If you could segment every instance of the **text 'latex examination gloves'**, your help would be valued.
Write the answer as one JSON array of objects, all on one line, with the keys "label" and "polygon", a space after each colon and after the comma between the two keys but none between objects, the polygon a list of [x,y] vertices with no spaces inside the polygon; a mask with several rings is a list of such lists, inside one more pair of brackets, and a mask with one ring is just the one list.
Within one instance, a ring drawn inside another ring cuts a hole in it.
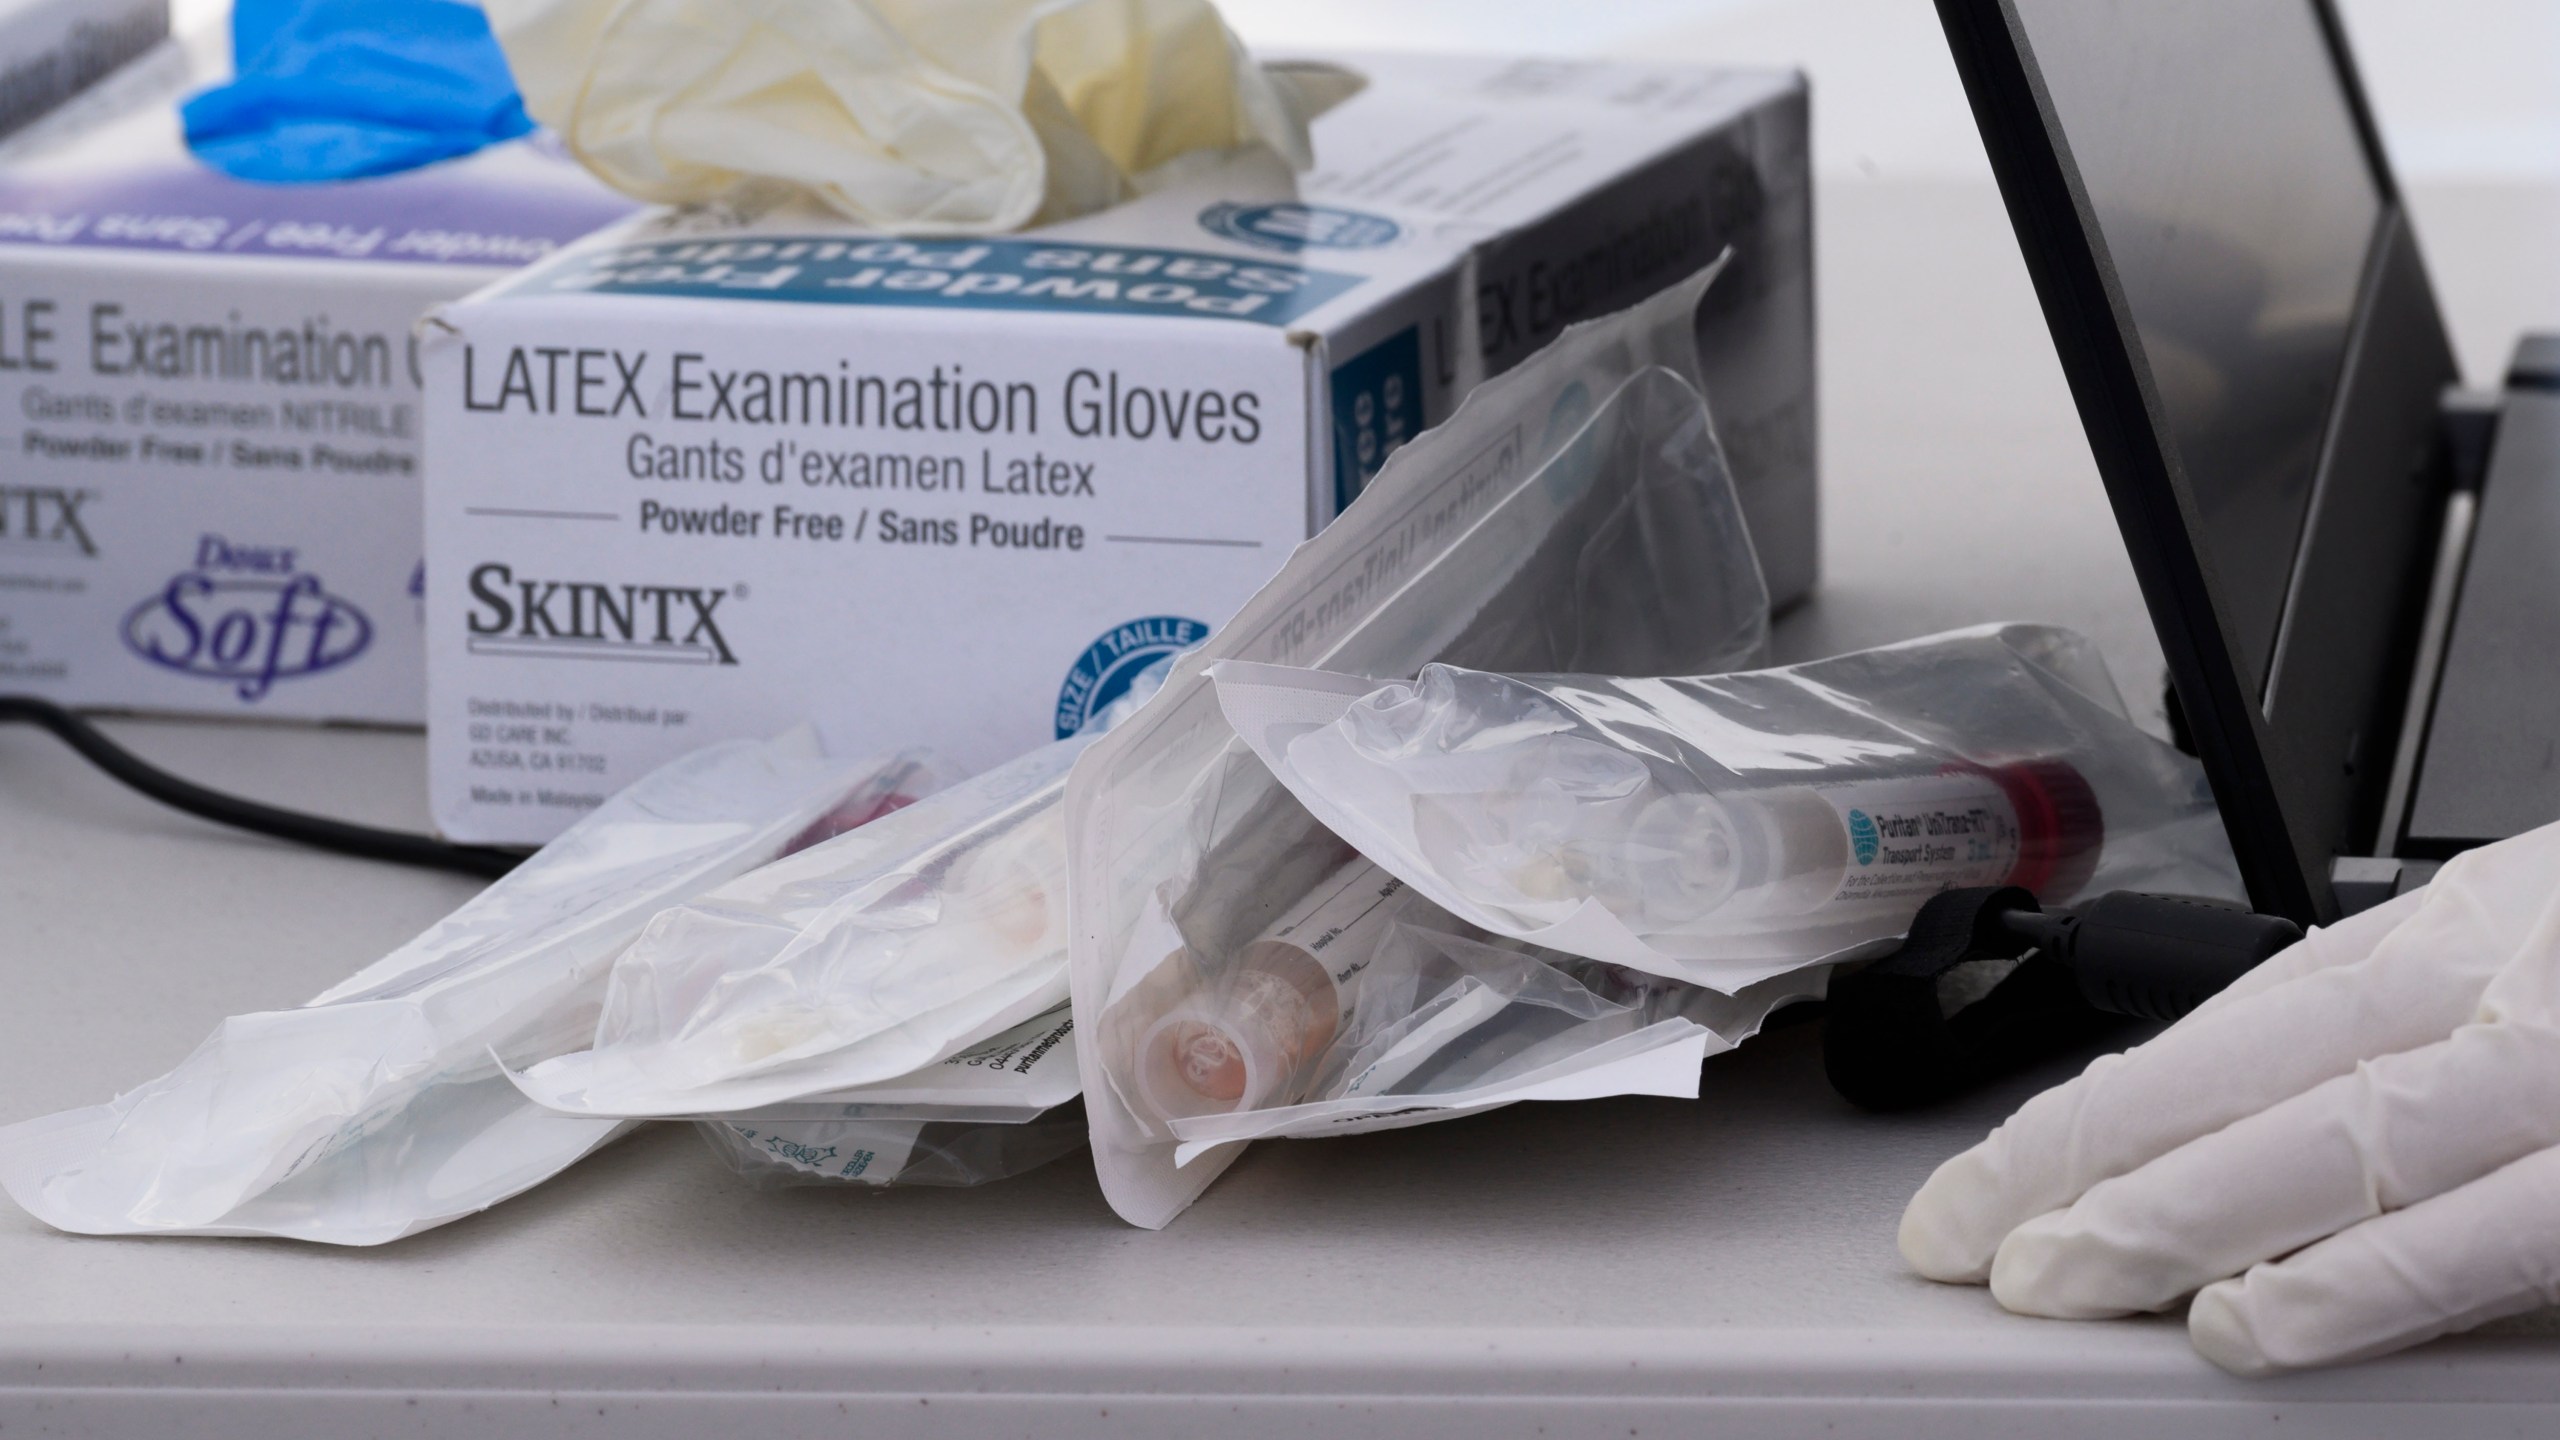
[{"label": "text 'latex examination gloves'", "polygon": [[872,229],[987,234],[1091,212],[1128,198],[1184,157],[1262,145],[1302,170],[1311,165],[1306,91],[1253,63],[1208,0],[490,0],[487,7],[532,112],[608,185],[659,203],[752,202],[802,193]]},{"label": "text 'latex examination gloves'", "polygon": [[205,163],[239,178],[272,183],[337,181],[409,170],[526,135],[533,127],[482,8],[455,0],[237,0],[233,10],[234,79],[187,101],[181,112],[188,144]]},{"label": "text 'latex examination gloves'", "polygon": [[351,1245],[378,1244],[482,1210],[555,1174],[618,1134],[618,1122],[555,1116],[523,1099],[500,1071],[570,1050],[592,1031],[608,965],[654,914],[767,862],[893,811],[929,787],[932,777],[914,758],[852,762],[824,757],[805,728],[772,741],[723,743],[680,758],[632,784],[443,921],[380,961],[297,1009],[231,1017],[173,1071],[101,1105],[0,1128],[0,1187],[39,1220],[73,1233],[272,1235]]},{"label": "text 'latex examination gloves'", "polygon": [[1901,1226],[1904,1257],[1931,1279],[1988,1284],[2005,1307],[2042,1316],[2089,1318],[2171,1308],[2190,1294],[2189,1334],[2205,1358],[2242,1375],[2361,1359],[2560,1301],[2560,826],[2547,828],[2455,858],[2428,887],[2306,937],[2145,1045],[2095,1061],[2082,1076],[2033,1099],[1979,1146],[1945,1163],[1911,1202]]}]

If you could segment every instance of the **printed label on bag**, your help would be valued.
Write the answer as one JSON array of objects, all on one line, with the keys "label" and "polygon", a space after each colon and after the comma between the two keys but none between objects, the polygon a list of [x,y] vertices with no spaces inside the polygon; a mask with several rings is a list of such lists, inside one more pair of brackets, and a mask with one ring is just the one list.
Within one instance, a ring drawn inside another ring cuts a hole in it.
[{"label": "printed label on bag", "polygon": [[1983,774],[1952,774],[1913,780],[1867,782],[1826,788],[1821,792],[1838,814],[1847,845],[1847,865],[1832,903],[1922,899],[1947,889],[2001,885],[2014,873],[2022,851],[2022,834],[2014,807],[1995,779]]},{"label": "printed label on bag", "polygon": [[848,1121],[771,1124],[722,1123],[755,1154],[772,1164],[828,1179],[878,1185],[888,1185],[906,1165],[912,1153],[918,1129],[916,1123]]}]

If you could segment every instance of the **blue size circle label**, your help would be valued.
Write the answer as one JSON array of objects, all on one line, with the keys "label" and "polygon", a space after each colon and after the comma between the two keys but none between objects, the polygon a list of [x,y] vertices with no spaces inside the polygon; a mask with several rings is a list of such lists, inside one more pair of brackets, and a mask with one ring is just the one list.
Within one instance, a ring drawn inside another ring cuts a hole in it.
[{"label": "blue size circle label", "polygon": [[1212,206],[1200,214],[1199,223],[1211,233],[1260,248],[1295,253],[1310,249],[1371,249],[1389,245],[1402,236],[1402,226],[1388,217],[1334,207],[1288,202],[1243,205],[1231,202]]},{"label": "blue size circle label", "polygon": [[1061,740],[1081,732],[1094,716],[1128,692],[1134,679],[1156,660],[1196,646],[1210,634],[1209,624],[1184,617],[1159,616],[1127,621],[1094,640],[1075,661],[1062,686],[1055,714],[1055,736]]}]

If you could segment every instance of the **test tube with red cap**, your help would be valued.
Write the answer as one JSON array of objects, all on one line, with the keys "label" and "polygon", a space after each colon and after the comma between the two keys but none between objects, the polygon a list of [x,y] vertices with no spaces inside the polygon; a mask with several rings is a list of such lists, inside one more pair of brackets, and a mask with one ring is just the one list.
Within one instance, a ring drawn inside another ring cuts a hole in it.
[{"label": "test tube with red cap", "polygon": [[2021,885],[2049,903],[2069,898],[2092,878],[2106,829],[2098,799],[2084,776],[2065,760],[2040,758],[1993,764],[1956,764],[1909,776],[1657,796],[1638,814],[1615,864],[1595,868],[1590,878],[1601,899],[1671,925],[1716,917],[1740,921],[1851,920],[1896,911],[1906,916],[1941,890],[1982,886]]}]

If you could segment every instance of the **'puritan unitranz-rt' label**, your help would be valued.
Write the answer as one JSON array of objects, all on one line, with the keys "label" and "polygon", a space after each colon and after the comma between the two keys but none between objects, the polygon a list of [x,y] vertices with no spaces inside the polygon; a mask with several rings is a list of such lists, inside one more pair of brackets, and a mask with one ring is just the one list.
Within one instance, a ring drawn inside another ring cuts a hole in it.
[{"label": "'puritan unitranz-rt' label", "polygon": [[0,447],[0,685],[83,705],[268,717],[417,723],[423,716],[420,363],[412,328],[419,314],[630,210],[567,161],[521,144],[392,179],[306,187],[251,186],[199,166],[178,143],[174,111],[158,103],[0,173]]},{"label": "'puritan unitranz-rt' label", "polygon": [[1402,57],[1357,60],[1371,86],[1316,123],[1320,170],[1295,182],[1246,159],[1102,213],[1016,236],[884,238],[817,214],[660,213],[598,235],[432,318],[423,329],[429,491],[426,582],[431,788],[438,825],[462,840],[536,843],[681,750],[812,721],[834,750],[858,753],[929,744],[962,772],[984,770],[1080,727],[1155,659],[1198,643],[1366,484],[1398,444],[1447,415],[1477,380],[1524,357],[1575,320],[1618,309],[1698,271],[1731,244],[1754,249],[1722,320],[1734,333],[1735,419],[1767,438],[1754,530],[1810,538],[1810,304],[1803,268],[1802,88],[1791,76]]}]

